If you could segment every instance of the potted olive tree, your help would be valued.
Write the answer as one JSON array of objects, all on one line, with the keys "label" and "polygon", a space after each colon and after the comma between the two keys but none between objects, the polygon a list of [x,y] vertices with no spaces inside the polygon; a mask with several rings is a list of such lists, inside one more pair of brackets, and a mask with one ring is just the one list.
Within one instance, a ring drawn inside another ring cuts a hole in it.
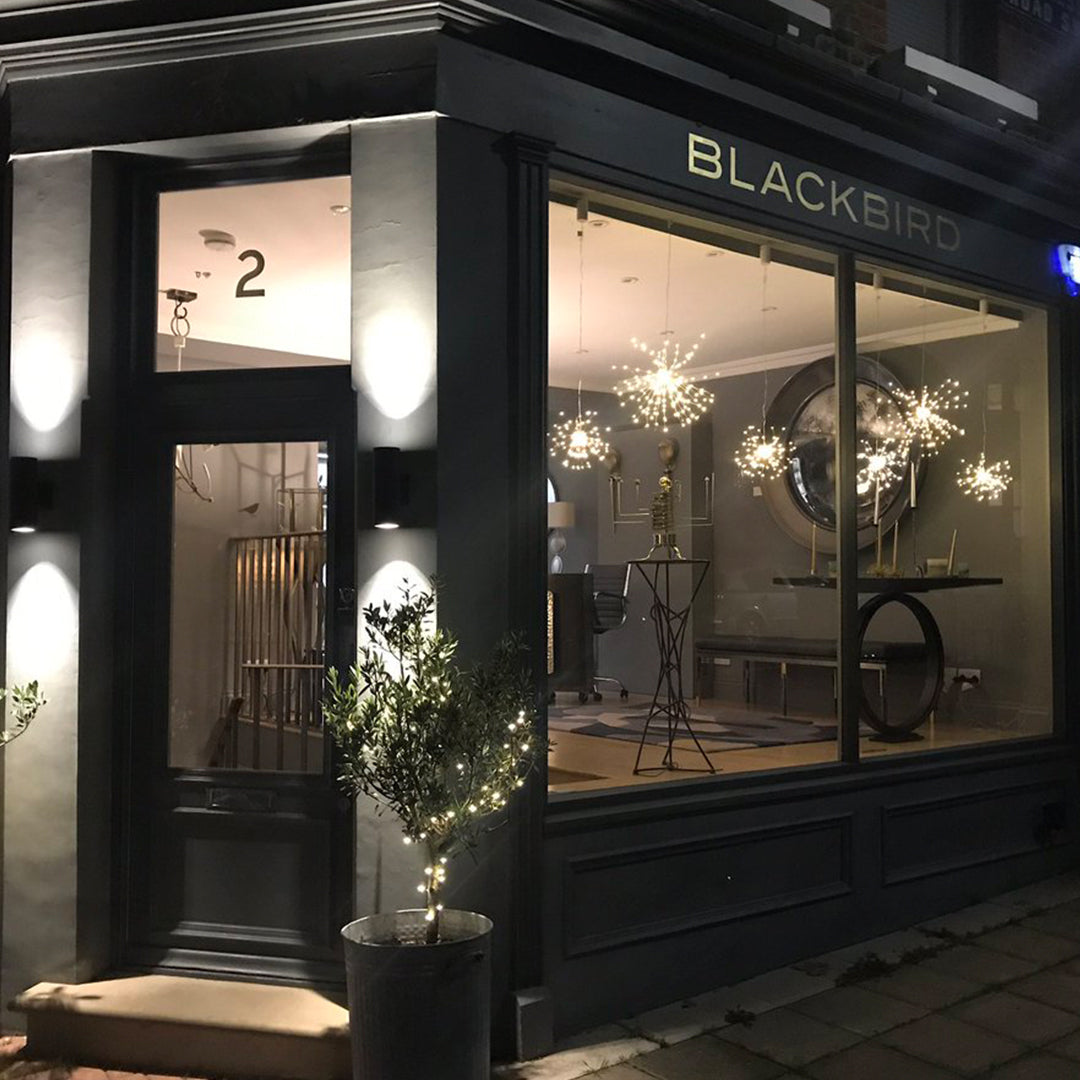
[{"label": "potted olive tree", "polygon": [[365,608],[366,635],[355,666],[344,680],[331,668],[323,708],[325,721],[340,750],[344,784],[353,795],[367,794],[401,821],[405,843],[419,846],[425,854],[422,907],[360,918],[344,927],[354,1077],[358,1080],[486,1080],[490,1070],[490,920],[478,913],[444,909],[441,897],[453,857],[474,845],[520,786],[538,751],[532,703],[535,696],[522,663],[522,647],[511,637],[499,644],[486,661],[465,669],[456,662],[456,640],[448,631],[434,627],[435,593],[405,586],[398,603]]},{"label": "potted olive tree", "polygon": [[37,680],[21,685],[14,686],[9,690],[0,686],[0,703],[10,696],[14,722],[11,727],[0,731],[0,747],[5,746],[25,732],[40,710],[47,702],[44,696],[40,692]]}]

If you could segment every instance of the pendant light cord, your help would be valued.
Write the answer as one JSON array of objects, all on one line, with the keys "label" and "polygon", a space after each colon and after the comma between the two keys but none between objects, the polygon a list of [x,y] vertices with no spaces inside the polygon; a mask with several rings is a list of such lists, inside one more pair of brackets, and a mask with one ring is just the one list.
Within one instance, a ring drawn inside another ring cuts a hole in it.
[{"label": "pendant light cord", "polygon": [[671,335],[670,322],[670,303],[672,260],[672,223],[669,219],[667,223],[667,248],[664,323],[663,335]]},{"label": "pendant light cord", "polygon": [[[767,344],[767,295],[769,267],[771,262],[771,248],[764,244],[760,247],[759,256],[762,266],[761,307],[761,340],[760,351],[764,358]],[[766,439],[766,425],[769,379],[769,369],[767,365],[764,370],[764,377],[761,416],[761,429],[762,439]]]}]

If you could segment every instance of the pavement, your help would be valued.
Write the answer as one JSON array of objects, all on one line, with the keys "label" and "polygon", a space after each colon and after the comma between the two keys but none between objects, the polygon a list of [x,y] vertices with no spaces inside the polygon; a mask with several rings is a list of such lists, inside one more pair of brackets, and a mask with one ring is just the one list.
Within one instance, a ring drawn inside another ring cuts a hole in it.
[{"label": "pavement", "polygon": [[1080,1080],[1080,871],[1035,884],[914,927],[792,965],[580,1035],[549,1057],[497,1069],[498,1080],[737,1080],[1029,1080]]},{"label": "pavement", "polygon": [[[752,1080],[1080,1080],[1080,871],[1043,881],[907,929],[823,955],[578,1035],[546,1058],[496,1068],[497,1080]],[[0,1037],[0,1080],[175,1080],[179,1078],[30,1060],[20,1037]]]}]

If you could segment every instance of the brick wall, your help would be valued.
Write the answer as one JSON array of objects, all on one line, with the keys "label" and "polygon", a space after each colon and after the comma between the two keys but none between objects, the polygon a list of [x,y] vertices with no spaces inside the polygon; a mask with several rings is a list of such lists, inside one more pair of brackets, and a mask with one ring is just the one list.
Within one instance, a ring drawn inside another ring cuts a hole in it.
[{"label": "brick wall", "polygon": [[832,11],[833,28],[832,45],[828,50],[840,59],[864,69],[886,49],[887,35],[886,8],[887,0],[825,0]]}]

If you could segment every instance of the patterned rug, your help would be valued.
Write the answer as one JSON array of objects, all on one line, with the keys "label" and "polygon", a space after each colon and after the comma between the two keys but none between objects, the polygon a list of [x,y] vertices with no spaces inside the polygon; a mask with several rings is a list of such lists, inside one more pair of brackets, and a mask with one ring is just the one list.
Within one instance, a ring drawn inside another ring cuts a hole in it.
[{"label": "patterned rug", "polygon": [[[836,740],[837,724],[827,719],[815,720],[765,715],[736,707],[713,706],[705,709],[691,707],[691,729],[698,739],[709,742],[709,751],[742,748],[749,746],[767,747]],[[613,703],[550,705],[548,711],[548,725],[551,732],[559,731],[636,742],[640,740],[649,712],[649,704],[631,701],[618,706]],[[658,745],[668,742],[666,719],[662,716],[654,719],[648,730],[647,743]],[[677,738],[688,739],[685,727],[680,723],[676,733]]]}]

